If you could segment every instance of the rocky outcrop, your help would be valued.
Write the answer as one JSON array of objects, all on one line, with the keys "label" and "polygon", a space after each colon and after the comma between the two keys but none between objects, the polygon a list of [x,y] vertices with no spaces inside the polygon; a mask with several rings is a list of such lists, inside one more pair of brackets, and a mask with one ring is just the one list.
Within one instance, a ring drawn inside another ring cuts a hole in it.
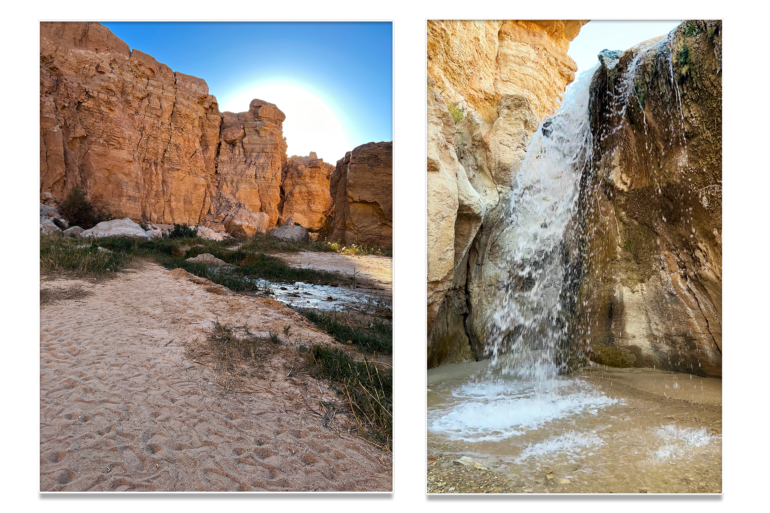
[{"label": "rocky outcrop", "polygon": [[309,157],[292,156],[287,162],[283,172],[281,185],[282,195],[281,216],[278,223],[284,224],[290,217],[302,227],[317,230],[321,228],[331,211],[333,201],[330,191],[330,178],[335,167],[318,158],[312,151]]},{"label": "rocky outcrop", "polygon": [[581,204],[583,230],[583,276],[578,303],[581,331],[577,333],[594,359],[610,360],[617,355],[626,355],[626,366],[658,368],[721,377],[722,330],[721,325],[722,265],[721,158],[722,147],[721,22],[689,21],[681,24],[669,37],[645,42],[625,52],[606,52],[591,85],[591,108],[595,163],[583,178]]},{"label": "rocky outcrop", "polygon": [[338,161],[335,169],[330,178],[330,191],[334,202],[333,239],[342,241],[346,244],[361,244],[385,248],[392,248],[392,142],[381,142],[364,144],[347,153],[344,158]]},{"label": "rocky outcrop", "polygon": [[[216,190],[231,196],[251,212],[263,212],[268,215],[270,227],[275,225],[280,215],[279,205],[281,198],[281,174],[286,162],[286,152],[287,146],[282,133],[282,123],[285,119],[285,114],[274,105],[260,100],[252,100],[248,112],[236,114],[228,112],[222,113],[222,120],[217,170]],[[211,215],[216,215],[218,211],[212,211]]]},{"label": "rocky outcrop", "polygon": [[80,187],[114,216],[149,222],[222,225],[240,209],[267,215],[269,227],[275,225],[281,214],[281,175],[286,163],[286,143],[281,132],[285,115],[274,105],[261,100],[252,101],[246,113],[221,113],[204,80],[174,71],[143,52],[134,50],[99,23],[66,23],[41,23],[40,88],[41,119],[40,190],[60,202],[73,187]]},{"label": "rocky outcrop", "polygon": [[583,21],[429,21],[428,29],[428,367],[482,357],[490,323],[496,305],[492,304],[499,286],[498,269],[504,260],[506,240],[502,235],[502,217],[510,199],[511,187],[526,153],[527,146],[540,121],[554,112],[566,87],[574,78],[575,64],[567,54],[569,43],[578,33]]}]

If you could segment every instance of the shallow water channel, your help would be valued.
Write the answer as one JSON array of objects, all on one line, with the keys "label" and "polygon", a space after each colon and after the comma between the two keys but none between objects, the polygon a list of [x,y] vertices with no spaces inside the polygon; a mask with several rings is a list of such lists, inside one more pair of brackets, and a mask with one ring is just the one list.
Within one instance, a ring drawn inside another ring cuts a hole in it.
[{"label": "shallow water channel", "polygon": [[490,377],[490,370],[478,363],[452,366],[429,373],[428,404],[428,491],[432,493],[516,492],[529,493],[582,493],[587,492],[640,493],[721,493],[721,380],[645,369],[613,369],[592,365],[570,376],[537,382],[501,375]]}]

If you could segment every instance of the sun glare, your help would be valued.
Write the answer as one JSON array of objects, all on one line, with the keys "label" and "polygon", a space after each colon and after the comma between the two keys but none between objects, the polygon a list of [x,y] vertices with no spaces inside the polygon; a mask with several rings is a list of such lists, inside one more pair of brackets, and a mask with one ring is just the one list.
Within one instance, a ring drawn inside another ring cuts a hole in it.
[{"label": "sun glare", "polygon": [[288,155],[307,156],[312,150],[326,162],[333,164],[344,156],[346,152],[352,150],[350,146],[338,114],[329,104],[313,93],[296,84],[275,82],[252,85],[224,99],[220,105],[220,111],[241,112],[246,111],[251,100],[260,99],[277,105],[287,115],[283,125],[283,132],[288,144]]}]

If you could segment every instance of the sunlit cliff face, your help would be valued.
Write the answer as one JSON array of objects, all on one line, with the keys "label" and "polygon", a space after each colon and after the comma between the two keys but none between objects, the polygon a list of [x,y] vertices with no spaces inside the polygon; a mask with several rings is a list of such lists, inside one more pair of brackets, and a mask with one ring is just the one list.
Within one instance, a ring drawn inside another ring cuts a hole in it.
[{"label": "sunlit cliff face", "polygon": [[313,151],[326,162],[333,163],[344,157],[345,153],[352,149],[352,143],[345,132],[341,120],[341,115],[329,102],[324,100],[321,96],[305,86],[292,83],[275,81],[276,82],[265,82],[245,87],[234,94],[221,100],[220,111],[240,112],[244,110],[255,97],[274,104],[285,113],[286,119],[283,124],[283,132],[288,145],[287,155],[307,156]]}]

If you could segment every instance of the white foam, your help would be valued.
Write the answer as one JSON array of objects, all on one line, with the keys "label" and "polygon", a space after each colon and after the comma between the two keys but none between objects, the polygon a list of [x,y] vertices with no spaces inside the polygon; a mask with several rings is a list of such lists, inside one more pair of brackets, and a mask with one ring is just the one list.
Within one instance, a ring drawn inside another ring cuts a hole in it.
[{"label": "white foam", "polygon": [[525,448],[516,460],[516,463],[521,463],[528,458],[533,457],[541,457],[556,453],[560,455],[568,455],[574,458],[583,458],[586,454],[585,448],[598,447],[606,444],[599,436],[594,433],[583,433],[569,432],[555,437],[551,437],[545,441]]},{"label": "white foam", "polygon": [[687,449],[703,447],[711,443],[720,436],[711,435],[705,428],[683,428],[673,425],[668,425],[654,429],[654,433],[664,444],[654,454],[655,459],[660,460],[666,460],[682,458],[689,452]]},{"label": "white foam", "polygon": [[452,396],[462,400],[448,408],[431,412],[430,431],[446,434],[451,440],[462,440],[472,442],[497,441],[538,429],[547,422],[580,414],[595,414],[600,409],[619,402],[598,392],[585,383],[574,380],[554,380],[548,385],[519,381],[467,384],[452,391]]}]

